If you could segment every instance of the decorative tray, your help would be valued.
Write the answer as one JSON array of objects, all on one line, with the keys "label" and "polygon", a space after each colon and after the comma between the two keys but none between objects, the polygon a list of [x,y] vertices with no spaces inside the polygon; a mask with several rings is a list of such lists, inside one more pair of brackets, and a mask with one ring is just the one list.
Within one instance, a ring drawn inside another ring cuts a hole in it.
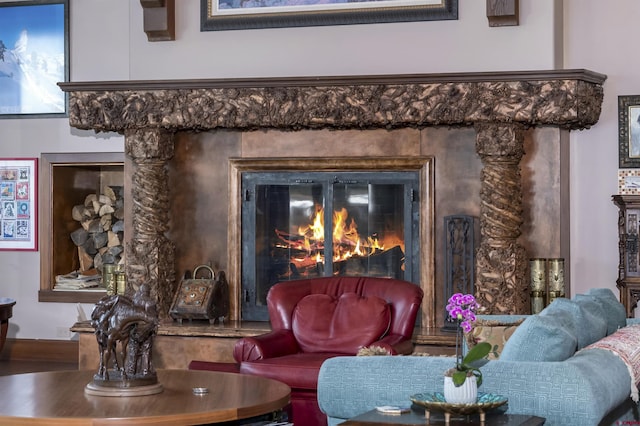
[{"label": "decorative tray", "polygon": [[499,407],[508,402],[507,398],[499,395],[478,392],[478,397],[476,402],[467,404],[461,403],[447,403],[442,393],[437,392],[435,393],[422,393],[409,396],[412,402],[425,408],[426,411],[436,411],[453,414],[469,414],[480,413],[484,418],[483,414],[489,410]]}]

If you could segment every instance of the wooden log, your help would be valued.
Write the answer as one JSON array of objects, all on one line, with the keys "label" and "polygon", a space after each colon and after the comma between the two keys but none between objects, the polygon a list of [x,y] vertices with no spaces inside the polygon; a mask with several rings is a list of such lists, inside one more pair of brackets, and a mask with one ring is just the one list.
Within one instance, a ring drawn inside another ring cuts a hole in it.
[{"label": "wooden log", "polygon": [[113,188],[109,186],[105,186],[103,189],[103,191],[104,195],[108,197],[112,202],[114,204],[117,198],[116,194]]},{"label": "wooden log", "polygon": [[92,234],[92,238],[94,239],[94,246],[98,249],[107,246],[108,238],[107,232],[100,232]]},{"label": "wooden log", "polygon": [[113,247],[118,246],[122,244],[122,242],[118,234],[116,233],[111,230],[107,232],[108,238],[107,246],[109,247]]},{"label": "wooden log", "polygon": [[98,215],[101,216],[109,215],[115,212],[114,208],[111,205],[105,204],[101,206],[98,212]]},{"label": "wooden log", "polygon": [[100,217],[100,223],[102,227],[102,230],[106,232],[110,230],[112,226],[112,218],[111,214],[107,214],[105,215]]},{"label": "wooden log", "polygon": [[88,207],[93,206],[94,201],[97,201],[97,195],[94,193],[90,194],[88,194],[85,198],[84,205]]},{"label": "wooden log", "polygon": [[101,205],[107,205],[111,206],[113,203],[111,199],[106,195],[99,195],[98,200]]},{"label": "wooden log", "polygon": [[77,205],[72,208],[72,218],[76,221],[80,222],[81,221],[85,218],[84,213],[86,209],[84,205]]},{"label": "wooden log", "polygon": [[93,256],[86,252],[85,248],[81,246],[79,247],[78,248],[78,255],[79,259],[80,271],[83,271],[88,270],[92,268],[94,263],[94,256]]},{"label": "wooden log", "polygon": [[85,229],[81,227],[71,233],[70,236],[72,240],[76,246],[80,246],[84,245],[89,237],[89,234]]}]

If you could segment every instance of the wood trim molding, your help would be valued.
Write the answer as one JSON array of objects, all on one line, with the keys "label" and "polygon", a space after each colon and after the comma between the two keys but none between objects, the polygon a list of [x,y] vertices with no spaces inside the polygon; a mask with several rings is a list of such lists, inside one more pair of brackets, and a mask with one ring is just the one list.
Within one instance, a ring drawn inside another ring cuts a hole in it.
[{"label": "wood trim molding", "polygon": [[79,358],[79,346],[78,341],[66,340],[19,339],[14,339],[8,338],[0,356],[0,360],[4,361],[9,360],[35,361],[54,362],[77,363]]}]

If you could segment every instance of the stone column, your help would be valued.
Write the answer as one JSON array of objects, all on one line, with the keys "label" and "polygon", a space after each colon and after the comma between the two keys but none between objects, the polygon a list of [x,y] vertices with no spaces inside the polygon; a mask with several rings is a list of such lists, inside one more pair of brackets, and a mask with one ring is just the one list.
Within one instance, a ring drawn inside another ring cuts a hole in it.
[{"label": "stone column", "polygon": [[127,241],[126,252],[126,274],[128,291],[136,290],[143,282],[149,283],[152,296],[156,301],[160,318],[167,318],[175,290],[175,247],[165,234],[169,229],[169,217],[170,207],[167,162],[174,154],[174,134],[162,129],[146,128],[125,130],[125,154],[132,162],[131,185],[131,200],[124,200],[131,203],[131,238]]},{"label": "stone column", "polygon": [[526,274],[528,258],[524,248],[517,241],[521,233],[522,217],[522,186],[520,170],[520,161],[523,155],[524,128],[517,124],[483,123],[476,125],[476,150],[482,161],[483,167],[481,178],[480,245],[476,254],[476,277],[475,290],[478,301],[490,314],[524,314],[530,312],[528,288]]}]

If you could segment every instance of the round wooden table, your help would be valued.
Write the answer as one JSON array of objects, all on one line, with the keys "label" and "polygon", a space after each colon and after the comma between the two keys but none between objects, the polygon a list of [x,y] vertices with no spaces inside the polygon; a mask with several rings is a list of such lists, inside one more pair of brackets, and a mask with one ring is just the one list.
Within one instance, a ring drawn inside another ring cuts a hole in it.
[{"label": "round wooden table", "polygon": [[[26,425],[193,425],[222,422],[248,418],[277,411],[289,403],[291,388],[280,382],[260,377],[233,373],[187,370],[158,370],[158,378],[163,387],[163,392],[155,395],[119,397],[87,395],[84,388],[92,379],[95,371],[77,370],[20,374],[0,377],[0,388],[2,392],[0,399],[0,424]],[[193,388],[208,388],[208,393],[201,395],[193,394]]]}]

